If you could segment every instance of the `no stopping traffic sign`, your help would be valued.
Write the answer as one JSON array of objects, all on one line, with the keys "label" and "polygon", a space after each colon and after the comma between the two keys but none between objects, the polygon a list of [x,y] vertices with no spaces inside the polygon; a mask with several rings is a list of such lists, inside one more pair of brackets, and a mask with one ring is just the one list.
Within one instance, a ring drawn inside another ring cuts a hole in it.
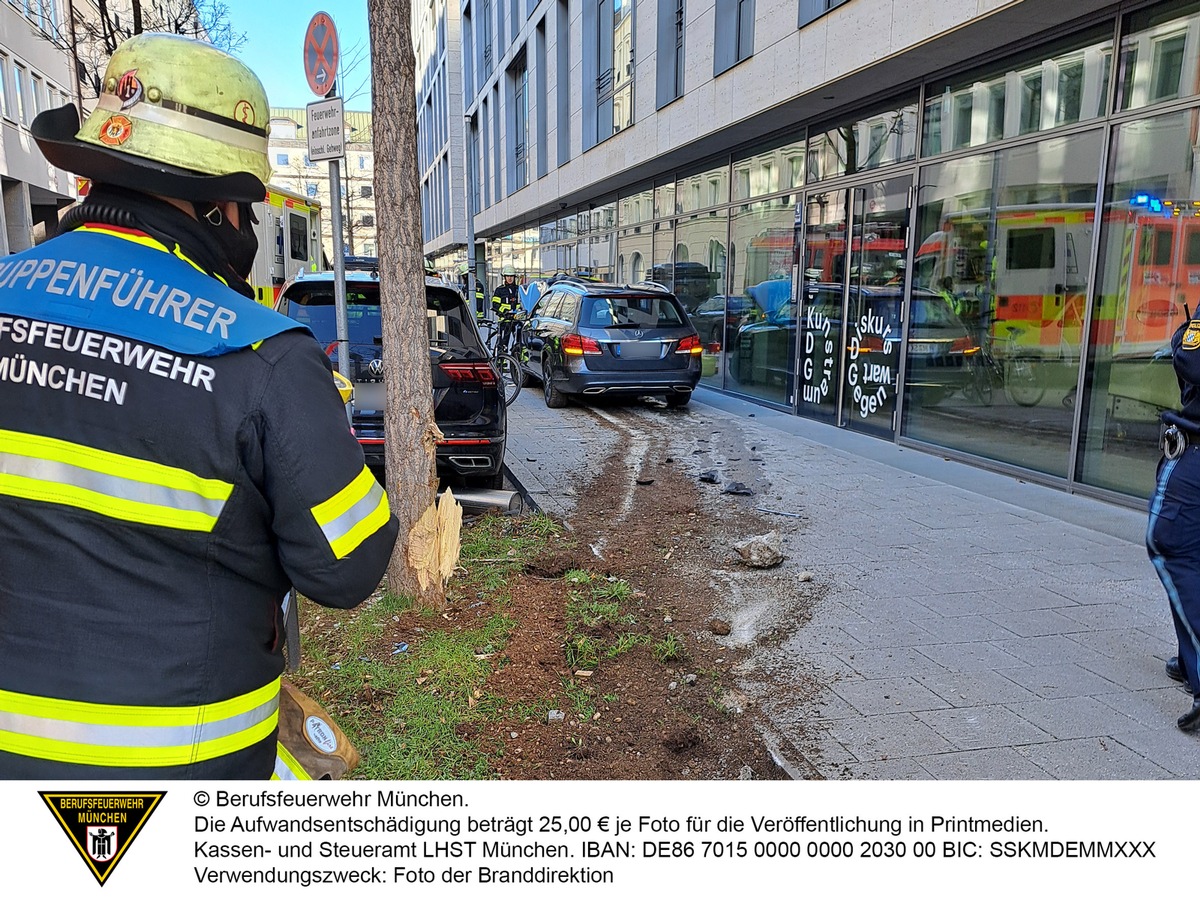
[{"label": "no stopping traffic sign", "polygon": [[311,20],[306,31],[304,43],[304,68],[309,87],[320,97],[325,97],[334,86],[339,58],[338,38],[335,26],[331,17],[326,12],[318,12]]}]

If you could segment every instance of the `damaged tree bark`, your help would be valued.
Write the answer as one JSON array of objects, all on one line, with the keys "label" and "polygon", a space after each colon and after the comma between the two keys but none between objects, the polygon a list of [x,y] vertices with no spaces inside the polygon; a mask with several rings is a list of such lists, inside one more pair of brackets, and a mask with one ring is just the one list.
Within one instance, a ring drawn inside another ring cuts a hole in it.
[{"label": "damaged tree bark", "polygon": [[[434,422],[416,146],[416,98],[410,0],[368,0],[368,11],[372,43],[373,136],[376,149],[375,194],[390,200],[378,208],[378,225],[383,357],[387,364],[385,426],[389,502],[400,523],[400,536],[387,573],[391,592],[410,594],[419,605],[440,608],[445,605],[445,583],[458,558],[459,532],[455,522],[453,497],[442,512],[436,505],[436,447],[441,435]],[[461,509],[457,510],[457,524],[461,525]]]}]

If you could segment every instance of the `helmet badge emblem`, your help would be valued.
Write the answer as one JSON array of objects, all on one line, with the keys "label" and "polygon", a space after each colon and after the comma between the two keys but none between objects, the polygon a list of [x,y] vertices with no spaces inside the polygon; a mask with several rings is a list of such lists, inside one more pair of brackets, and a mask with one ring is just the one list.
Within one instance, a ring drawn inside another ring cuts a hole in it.
[{"label": "helmet badge emblem", "polygon": [[255,112],[252,104],[246,100],[241,100],[236,104],[235,111],[235,120],[251,126],[255,124]]},{"label": "helmet badge emblem", "polygon": [[382,359],[376,358],[371,360],[368,366],[368,369],[371,375],[378,377],[383,375],[383,364]]},{"label": "helmet badge emblem", "polygon": [[112,115],[100,126],[99,141],[108,146],[118,146],[124,143],[130,136],[132,132],[132,121],[123,115]]},{"label": "helmet badge emblem", "polygon": [[143,96],[143,87],[136,74],[136,68],[125,72],[118,82],[115,93],[121,101],[121,110],[127,110],[141,100]]}]

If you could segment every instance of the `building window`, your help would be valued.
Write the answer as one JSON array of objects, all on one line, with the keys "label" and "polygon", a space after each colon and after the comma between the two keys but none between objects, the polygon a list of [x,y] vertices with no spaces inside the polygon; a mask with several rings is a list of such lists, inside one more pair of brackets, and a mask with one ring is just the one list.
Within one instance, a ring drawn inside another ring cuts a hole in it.
[{"label": "building window", "polygon": [[658,42],[657,107],[660,108],[683,94],[684,56],[685,0],[658,0],[658,15],[659,19]]},{"label": "building window", "polygon": [[362,155],[358,156],[358,166],[359,170],[365,170],[366,166],[366,157]]},{"label": "building window", "polygon": [[0,53],[0,115],[10,119],[12,115],[10,105],[8,90],[8,82],[9,62],[7,57]]},{"label": "building window", "polygon": [[800,0],[798,25],[802,27],[812,21],[845,2],[845,0]]},{"label": "building window", "polygon": [[18,63],[14,63],[13,73],[14,77],[14,94],[17,120],[23,124],[28,124],[27,75],[25,67]]},{"label": "building window", "polygon": [[289,157],[287,153],[277,153],[276,156],[276,165],[288,165],[289,161]]},{"label": "building window", "polygon": [[529,183],[529,86],[527,61],[524,47],[517,55],[510,70],[512,106],[512,170],[511,191],[517,190]]},{"label": "building window", "polygon": [[361,219],[361,225],[364,227],[374,227],[375,223],[375,216],[370,214],[364,214]]},{"label": "building window", "polygon": [[633,77],[634,71],[633,38],[633,0],[599,0],[597,70],[597,125],[596,129],[597,141],[601,141],[633,124]]},{"label": "building window", "polygon": [[714,77],[754,54],[753,41],[755,10],[754,0],[716,0],[715,11],[714,56]]},{"label": "building window", "polygon": [[307,156],[309,155],[304,155],[303,162],[304,166],[310,168],[315,167],[315,163]]},{"label": "building window", "polygon": [[305,186],[305,193],[310,198],[316,198],[318,193],[318,187],[316,183],[312,182],[307,182]]},{"label": "building window", "polygon": [[482,56],[482,75],[480,79],[481,83],[487,79],[493,70],[494,62],[494,44],[492,12],[493,6],[491,0],[483,0],[481,11],[480,34],[480,40]]},{"label": "building window", "polygon": [[1104,115],[1112,69],[1113,45],[1110,26],[1099,26],[1087,32],[1029,51],[945,83],[931,83],[926,90],[922,152],[925,156],[982,145],[998,140],[1074,124]]},{"label": "building window", "polygon": [[373,195],[373,190],[372,186],[361,186],[360,190],[360,194],[361,198],[370,199]]}]

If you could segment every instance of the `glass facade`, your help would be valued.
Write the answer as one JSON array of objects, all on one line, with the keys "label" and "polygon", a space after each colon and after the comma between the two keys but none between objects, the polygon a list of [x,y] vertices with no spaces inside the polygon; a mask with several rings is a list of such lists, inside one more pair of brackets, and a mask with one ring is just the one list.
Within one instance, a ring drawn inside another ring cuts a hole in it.
[{"label": "glass facade", "polygon": [[1144,499],[1153,488],[1159,415],[1180,403],[1168,349],[1171,335],[1200,301],[1200,2],[1158,3],[946,78],[935,79],[859,113],[735,150],[697,171],[665,172],[606,200],[489,243],[489,261],[518,260],[528,274],[574,271],[627,283],[651,279],[676,292],[696,326],[704,348],[702,384],[884,439],[938,448],[1090,492]]}]

